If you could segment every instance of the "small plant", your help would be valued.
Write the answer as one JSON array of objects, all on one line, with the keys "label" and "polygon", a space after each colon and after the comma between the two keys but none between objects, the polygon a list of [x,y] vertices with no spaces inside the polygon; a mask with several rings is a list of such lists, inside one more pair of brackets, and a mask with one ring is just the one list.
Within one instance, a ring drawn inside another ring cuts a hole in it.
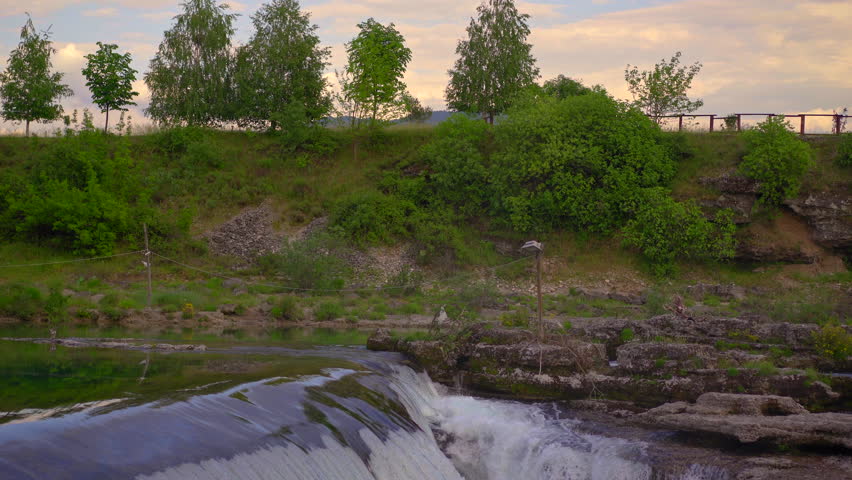
[{"label": "small plant", "polygon": [[513,327],[528,328],[531,314],[529,310],[525,307],[515,307],[512,311],[505,313],[500,316],[501,325],[508,327]]},{"label": "small plant", "polygon": [[634,339],[635,335],[633,330],[630,328],[625,328],[620,332],[619,337],[622,342],[625,343],[629,342]]},{"label": "small plant", "polygon": [[323,301],[314,310],[314,316],[317,321],[329,321],[344,317],[346,312],[344,307],[340,301]]},{"label": "small plant", "polygon": [[740,372],[738,368],[732,367],[726,368],[726,372],[728,376],[733,377],[739,376]]},{"label": "small plant", "polygon": [[184,303],[181,308],[181,315],[183,319],[190,319],[194,317],[196,312],[195,311],[195,306],[191,303]]},{"label": "small plant", "polygon": [[297,302],[296,298],[290,295],[285,295],[279,300],[271,310],[272,316],[278,319],[289,321],[300,321],[304,319],[304,312]]},{"label": "small plant", "polygon": [[657,358],[654,363],[655,368],[662,368],[666,365],[667,359],[665,358]]},{"label": "small plant", "polygon": [[573,326],[571,321],[566,320],[566,321],[563,322],[562,325],[563,330],[567,331],[571,330]]},{"label": "small plant", "polygon": [[744,367],[757,371],[760,376],[770,376],[774,375],[778,373],[778,369],[772,362],[767,360],[761,361],[754,361],[746,363]]},{"label": "small plant", "polygon": [[812,332],[812,339],[814,347],[818,354],[826,358],[841,361],[846,360],[852,353],[852,336],[842,327],[838,325],[824,325],[820,330]]}]

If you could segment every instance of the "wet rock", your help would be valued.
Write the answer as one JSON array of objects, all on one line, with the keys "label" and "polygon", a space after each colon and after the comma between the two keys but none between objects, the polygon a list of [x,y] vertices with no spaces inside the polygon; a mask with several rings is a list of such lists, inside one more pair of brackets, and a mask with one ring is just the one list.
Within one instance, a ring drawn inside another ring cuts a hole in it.
[{"label": "wet rock", "polygon": [[831,248],[852,248],[852,195],[847,191],[826,191],[807,194],[795,199],[788,200],[783,203],[797,214],[805,218],[812,230],[812,239],[823,246]]},{"label": "wet rock", "polygon": [[393,338],[389,330],[388,329],[380,328],[368,337],[366,344],[366,346],[369,350],[380,351],[397,351],[397,339]]},{"label": "wet rock", "polygon": [[695,432],[720,434],[732,437],[744,443],[767,442],[790,445],[837,446],[852,449],[852,414],[836,413],[810,413],[791,398],[778,396],[705,393],[698,398],[695,404],[680,402],[666,404],[634,417],[638,421],[647,425]]}]

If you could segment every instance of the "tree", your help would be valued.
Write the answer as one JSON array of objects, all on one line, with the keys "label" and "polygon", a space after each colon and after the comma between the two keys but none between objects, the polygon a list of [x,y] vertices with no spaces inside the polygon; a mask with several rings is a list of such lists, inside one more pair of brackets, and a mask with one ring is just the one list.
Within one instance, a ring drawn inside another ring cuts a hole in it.
[{"label": "tree", "polygon": [[529,14],[519,14],[512,0],[489,0],[477,8],[478,18],[472,19],[467,29],[468,39],[459,41],[456,52],[459,56],[453,69],[449,70],[450,82],[446,90],[446,99],[450,108],[458,111],[480,113],[489,123],[493,123],[494,117],[503,112],[510,106],[514,97],[531,84],[539,77],[539,71],[531,54],[531,44],[525,42],[530,32],[528,25]]},{"label": "tree", "polygon": [[406,89],[402,77],[411,58],[411,50],[405,46],[405,39],[395,28],[393,22],[386,27],[371,18],[357,25],[361,31],[354,39],[346,44],[348,59],[346,71],[349,76],[346,84],[341,86],[345,91],[344,96],[361,106],[353,109],[358,115],[356,122],[360,122],[362,116],[366,116],[372,125],[376,122],[398,118],[404,114],[404,107],[401,96]]},{"label": "tree", "polygon": [[88,61],[87,65],[82,72],[87,80],[86,84],[90,89],[94,103],[98,105],[106,115],[104,133],[108,130],[110,110],[126,111],[128,105],[137,105],[132,100],[138,93],[132,89],[132,82],[136,80],[137,71],[130,67],[131,57],[130,53],[120,54],[116,52],[118,46],[114,44],[105,44],[97,42],[99,47],[98,52],[84,56]]},{"label": "tree", "polygon": [[238,120],[241,124],[257,126],[269,126],[274,130],[278,124],[287,123],[310,124],[326,116],[331,108],[331,100],[326,91],[327,83],[323,75],[324,68],[329,65],[330,49],[319,45],[320,41],[316,33],[318,27],[310,23],[309,14],[301,12],[298,0],[274,0],[268,4],[264,4],[252,18],[256,30],[249,42],[238,51],[235,75],[239,102]]},{"label": "tree", "polygon": [[670,114],[675,114],[692,112],[703,106],[703,100],[691,101],[687,96],[687,92],[691,87],[691,83],[702,67],[701,63],[697,62],[690,66],[680,66],[681,52],[676,52],[669,62],[663,59],[652,70],[640,72],[636,66],[627,65],[625,72],[625,78],[636,105],[659,124],[661,120],[659,116]]},{"label": "tree", "polygon": [[402,101],[403,107],[407,114],[407,116],[403,120],[421,123],[431,118],[433,111],[431,107],[423,107],[419,100],[408,92],[404,92],[402,95]]},{"label": "tree", "polygon": [[147,112],[154,120],[167,124],[212,125],[233,118],[233,91],[231,83],[231,37],[234,32],[233,23],[236,15],[227,13],[227,5],[220,5],[214,0],[188,0],[183,5],[183,12],[176,17],[173,27],[165,33],[157,53],[150,63],[150,70],[143,77],[152,95]]},{"label": "tree", "polygon": [[50,40],[50,31],[37,32],[30,18],[21,29],[19,46],[10,53],[5,71],[0,74],[0,97],[2,101],[0,112],[5,120],[26,122],[25,135],[29,136],[29,128],[32,121],[51,121],[60,118],[63,109],[58,100],[73,95],[72,90],[66,85],[61,83],[64,74],[52,71],[51,55],[56,52]]}]

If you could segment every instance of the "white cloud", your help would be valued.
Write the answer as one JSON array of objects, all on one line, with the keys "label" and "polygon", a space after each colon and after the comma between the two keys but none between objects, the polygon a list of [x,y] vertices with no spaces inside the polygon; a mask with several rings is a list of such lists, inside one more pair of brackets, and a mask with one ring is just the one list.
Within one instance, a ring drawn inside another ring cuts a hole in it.
[{"label": "white cloud", "polygon": [[104,8],[93,10],[89,10],[82,12],[83,16],[96,17],[112,17],[118,15],[118,11],[116,8],[108,7],[109,8]]}]

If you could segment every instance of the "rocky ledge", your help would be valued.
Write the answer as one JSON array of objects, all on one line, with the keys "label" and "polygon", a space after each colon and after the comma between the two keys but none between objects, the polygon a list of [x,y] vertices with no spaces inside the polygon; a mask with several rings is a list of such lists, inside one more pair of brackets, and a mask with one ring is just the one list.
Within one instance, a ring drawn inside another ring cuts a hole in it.
[{"label": "rocky ledge", "polygon": [[761,442],[789,446],[838,447],[852,450],[852,415],[843,413],[811,413],[791,398],[778,396],[711,393],[704,393],[693,404],[678,402],[666,404],[633,417],[633,421],[647,426],[693,432],[717,434],[735,439],[746,444]]}]

